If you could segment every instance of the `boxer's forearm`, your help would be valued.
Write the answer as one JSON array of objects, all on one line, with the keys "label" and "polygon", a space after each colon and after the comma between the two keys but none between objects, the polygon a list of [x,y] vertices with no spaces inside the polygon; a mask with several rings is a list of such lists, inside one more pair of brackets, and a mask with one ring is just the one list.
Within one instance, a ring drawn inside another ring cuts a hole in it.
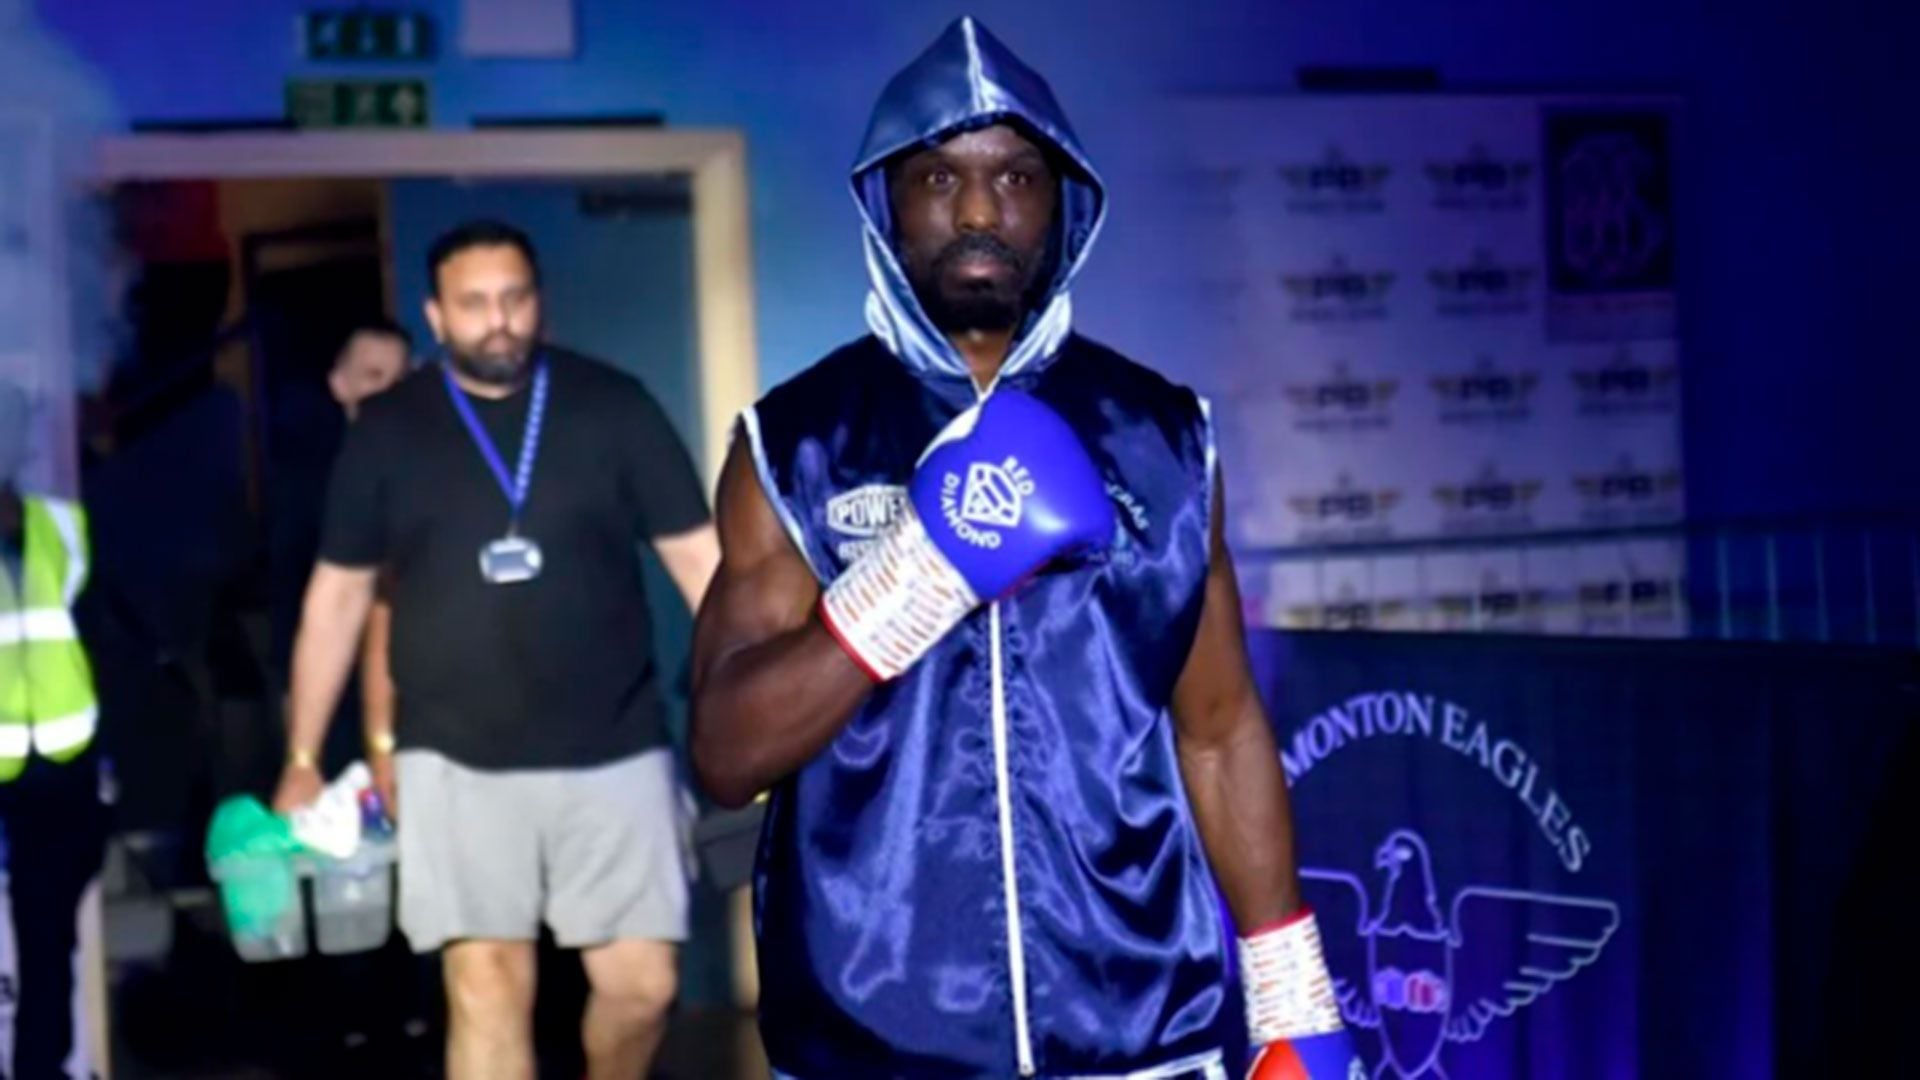
[{"label": "boxer's forearm", "polygon": [[736,651],[715,664],[699,678],[692,705],[692,754],[697,775],[711,798],[725,806],[742,806],[805,764],[828,745],[872,691],[874,684],[815,618],[799,628]]},{"label": "boxer's forearm", "polygon": [[1264,713],[1256,700],[1239,706],[1233,719],[1205,726],[1206,735],[1184,732],[1179,742],[1179,761],[1192,812],[1211,865],[1241,932],[1249,933],[1298,911],[1300,902],[1291,814],[1284,780]]},{"label": "boxer's forearm", "polygon": [[744,805],[810,760],[836,735],[873,686],[819,621],[820,584],[792,543],[759,483],[745,439],[739,439],[729,453],[716,502],[721,561],[707,588],[696,619],[692,652],[691,753],[697,778],[712,799],[730,808]]},{"label": "boxer's forearm", "polygon": [[1225,540],[1224,485],[1216,478],[1210,561],[1205,600],[1192,651],[1176,685],[1172,703],[1181,767],[1194,818],[1215,874],[1242,933],[1249,933],[1294,913],[1300,905],[1291,816],[1285,782],[1267,716],[1251,677],[1245,647],[1237,582]]}]

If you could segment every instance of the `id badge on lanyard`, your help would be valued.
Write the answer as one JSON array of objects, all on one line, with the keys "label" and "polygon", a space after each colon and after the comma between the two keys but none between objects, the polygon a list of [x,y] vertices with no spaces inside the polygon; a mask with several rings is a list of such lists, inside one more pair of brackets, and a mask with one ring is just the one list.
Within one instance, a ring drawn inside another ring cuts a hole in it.
[{"label": "id badge on lanyard", "polygon": [[534,580],[543,571],[544,555],[536,540],[520,534],[520,522],[531,484],[533,468],[537,456],[548,393],[549,369],[545,361],[539,361],[533,378],[532,395],[515,472],[509,477],[497,446],[480,423],[467,396],[457,385],[449,368],[443,365],[443,376],[451,402],[508,501],[510,514],[505,535],[482,545],[478,559],[481,578],[489,584],[504,585]]}]

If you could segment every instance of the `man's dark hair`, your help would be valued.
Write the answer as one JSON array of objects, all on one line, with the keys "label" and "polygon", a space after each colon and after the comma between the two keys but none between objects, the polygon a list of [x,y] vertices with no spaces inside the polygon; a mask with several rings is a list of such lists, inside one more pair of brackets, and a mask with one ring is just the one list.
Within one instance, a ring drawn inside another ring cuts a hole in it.
[{"label": "man's dark hair", "polygon": [[356,320],[345,327],[340,334],[331,355],[334,362],[357,335],[367,333],[393,337],[401,341],[407,352],[411,355],[413,348],[413,338],[410,332],[398,322],[384,315],[375,315]]},{"label": "man's dark hair", "polygon": [[512,247],[519,251],[530,267],[535,285],[540,283],[540,268],[533,244],[524,232],[503,222],[489,219],[475,219],[463,223],[437,236],[427,253],[428,289],[430,295],[438,296],[438,270],[448,261],[461,252],[480,247]]}]

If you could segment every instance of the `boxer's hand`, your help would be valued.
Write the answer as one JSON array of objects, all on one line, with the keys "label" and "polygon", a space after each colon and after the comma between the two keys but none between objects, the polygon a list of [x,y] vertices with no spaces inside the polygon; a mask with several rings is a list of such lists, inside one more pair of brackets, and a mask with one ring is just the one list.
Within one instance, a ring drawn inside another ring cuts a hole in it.
[{"label": "boxer's hand", "polygon": [[1098,472],[1071,428],[1049,408],[1019,391],[1001,390],[954,420],[926,450],[909,488],[908,506],[879,544],[828,588],[820,605],[823,621],[856,662],[879,682],[900,675],[979,604],[1003,596],[1054,558],[1110,544],[1115,528],[1114,510]]},{"label": "boxer's hand", "polygon": [[1312,912],[1304,911],[1290,919],[1239,941],[1250,1037],[1254,1052],[1247,1080],[1346,1080],[1367,1075],[1343,1025]]}]

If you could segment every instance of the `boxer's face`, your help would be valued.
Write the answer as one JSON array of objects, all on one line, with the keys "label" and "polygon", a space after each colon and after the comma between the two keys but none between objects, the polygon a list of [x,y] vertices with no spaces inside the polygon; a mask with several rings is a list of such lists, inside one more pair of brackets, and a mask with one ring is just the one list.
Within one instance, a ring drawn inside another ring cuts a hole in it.
[{"label": "boxer's face", "polygon": [[462,249],[442,263],[435,273],[435,295],[426,302],[426,314],[437,340],[443,345],[458,372],[480,383],[512,387],[522,380],[535,346],[540,324],[539,291],[533,268],[519,249],[511,245],[485,245]]},{"label": "boxer's face", "polygon": [[998,125],[954,136],[942,144],[908,155],[891,168],[890,185],[900,258],[909,281],[932,322],[947,333],[1012,329],[1035,300],[1048,266],[1048,249],[1058,201],[1058,178],[1045,153],[1011,126]]},{"label": "boxer's face", "polygon": [[407,362],[407,347],[402,339],[390,333],[362,330],[351,336],[330,374],[329,386],[333,395],[351,418],[356,416],[359,404],[387,390],[405,373]]}]

